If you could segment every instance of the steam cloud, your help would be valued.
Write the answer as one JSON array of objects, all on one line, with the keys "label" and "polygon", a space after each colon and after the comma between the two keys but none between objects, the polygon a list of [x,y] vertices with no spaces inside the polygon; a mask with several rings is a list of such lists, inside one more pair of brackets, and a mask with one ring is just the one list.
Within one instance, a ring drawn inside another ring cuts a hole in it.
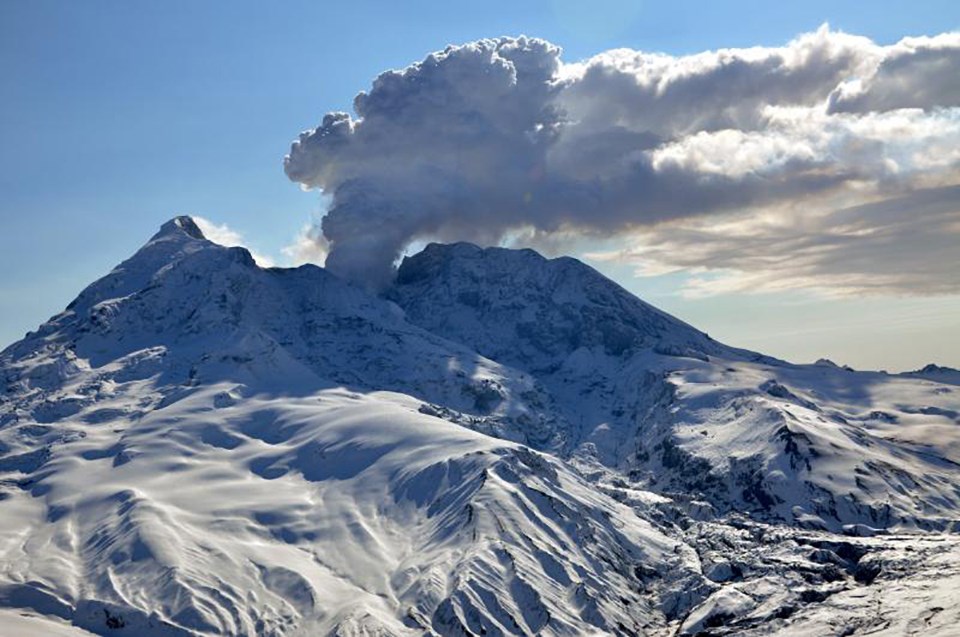
[{"label": "steam cloud", "polygon": [[[960,181],[960,34],[905,39],[889,47],[824,27],[777,48],[727,49],[680,57],[621,49],[605,52],[583,62],[563,63],[560,48],[542,40],[523,37],[479,41],[434,53],[404,70],[383,72],[354,102],[355,119],[346,113],[327,113],[319,127],[301,134],[284,161],[288,178],[331,195],[332,204],[321,225],[329,245],[327,268],[376,288],[391,281],[394,261],[412,241],[430,239],[494,243],[519,233],[535,244],[577,237],[616,238],[630,247],[596,257],[632,260],[644,274],[684,269],[737,272],[747,287],[822,286],[857,292],[953,293],[960,291],[960,204],[955,187]],[[795,273],[783,259],[790,246],[802,251]]]}]

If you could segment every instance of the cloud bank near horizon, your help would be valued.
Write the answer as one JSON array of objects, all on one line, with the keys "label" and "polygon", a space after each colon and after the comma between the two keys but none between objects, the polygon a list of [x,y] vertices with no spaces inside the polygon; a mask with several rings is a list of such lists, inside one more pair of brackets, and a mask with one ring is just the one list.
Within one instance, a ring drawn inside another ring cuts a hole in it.
[{"label": "cloud bank near horizon", "polygon": [[585,238],[614,241],[619,247],[593,257],[630,261],[644,275],[678,271],[700,273],[689,282],[693,293],[814,288],[840,293],[955,294],[960,287],[960,33],[905,39],[888,47],[824,27],[781,46],[718,50],[681,57],[619,48],[573,64],[562,61],[560,47],[535,38],[501,38],[448,47],[407,68],[383,73],[353,103],[356,118],[343,112],[328,113],[317,128],[301,134],[284,161],[288,178],[333,197],[320,233],[305,233],[329,249],[325,264],[333,271],[376,288],[391,281],[394,261],[412,241],[467,240],[489,245],[509,238],[536,246],[574,245]]}]

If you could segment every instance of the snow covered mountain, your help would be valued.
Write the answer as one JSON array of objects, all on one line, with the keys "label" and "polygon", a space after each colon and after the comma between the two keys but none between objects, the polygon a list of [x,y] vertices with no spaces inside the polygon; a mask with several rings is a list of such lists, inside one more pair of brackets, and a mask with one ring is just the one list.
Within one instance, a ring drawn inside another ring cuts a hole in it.
[{"label": "snow covered mountain", "polygon": [[[574,258],[546,259],[532,251],[435,244],[403,262],[389,296],[403,308],[409,321],[531,375],[550,393],[559,409],[555,422],[569,425],[561,437],[565,446],[545,449],[584,463],[605,466],[646,487],[684,497],[693,494],[721,511],[749,511],[757,517],[837,530],[844,524],[945,529],[955,526],[960,508],[960,401],[956,392],[957,378],[941,367],[901,376],[853,372],[825,361],[815,365],[796,365],[717,343],[705,334],[653,308]],[[521,438],[525,443],[539,447],[538,440]]]},{"label": "snow covered mountain", "polygon": [[575,259],[547,260],[533,252],[434,245],[402,263],[395,285],[379,299],[315,266],[262,269],[243,248],[226,248],[207,241],[190,218],[170,220],[139,252],[82,292],[66,310],[0,353],[0,633],[22,635],[321,635],[846,634],[879,629],[948,634],[957,621],[960,545],[951,533],[960,518],[960,406],[954,373],[940,367],[898,376],[850,371],[828,364],[797,366],[725,345],[642,302]]}]

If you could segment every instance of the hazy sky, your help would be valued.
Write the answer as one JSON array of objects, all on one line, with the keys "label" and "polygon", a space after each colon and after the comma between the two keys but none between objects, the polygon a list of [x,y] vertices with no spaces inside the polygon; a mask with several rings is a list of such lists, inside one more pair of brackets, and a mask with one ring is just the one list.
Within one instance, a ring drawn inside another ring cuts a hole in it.
[{"label": "hazy sky", "polygon": [[[887,251],[832,242],[832,258],[810,266],[810,254],[823,255],[822,233],[774,234],[777,244],[742,218],[668,216],[666,225],[621,234],[624,209],[609,210],[599,234],[581,242],[538,238],[541,244],[567,247],[638,295],[726,342],[802,362],[824,356],[862,368],[909,369],[932,361],[960,367],[960,238],[952,168],[929,168],[950,152],[956,109],[894,121],[856,114],[900,105],[878,79],[875,92],[831,94],[842,117],[825,123],[782,119],[776,140],[738,121],[679,131],[676,118],[703,119],[703,112],[732,112],[729,103],[684,115],[704,98],[703,90],[675,103],[644,102],[645,109],[630,109],[639,96],[611,90],[607,70],[650,65],[651,59],[633,54],[600,58],[576,71],[574,64],[615,48],[664,53],[668,69],[710,66],[724,47],[781,47],[828,22],[832,30],[823,47],[852,49],[855,64],[882,55],[905,36],[932,36],[960,29],[960,4],[953,2],[731,2],[486,2],[482,3],[160,2],[3,0],[0,4],[0,281],[0,344],[7,345],[64,307],[85,286],[135,250],[169,217],[192,213],[226,226],[263,257],[283,266],[298,258],[305,227],[320,220],[331,201],[302,190],[285,175],[282,160],[300,131],[319,126],[325,112],[352,111],[353,98],[386,69],[401,69],[444,47],[502,35],[530,34],[562,48],[562,63],[576,78],[565,99],[585,123],[614,102],[625,108],[621,124],[655,130],[646,113],[666,112],[657,122],[662,162],[697,161],[700,172],[719,154],[727,171],[736,158],[755,172],[755,156],[741,157],[740,148],[773,147],[775,163],[796,166],[795,148],[828,144],[845,176],[857,171],[857,184],[870,183],[870,204],[825,190],[796,194],[789,202],[794,211],[809,202],[812,217],[839,214],[862,234],[878,233],[862,219],[892,219]],[[915,99],[953,99],[957,84],[911,72]],[[923,142],[920,149],[884,138],[884,165],[874,170],[877,152],[862,144],[867,126],[873,142],[880,129]],[[843,124],[843,148],[810,132],[837,126]],[[918,174],[917,180],[891,187],[889,161],[895,150],[897,176]],[[715,143],[718,129],[738,132],[729,153]],[[598,140],[610,132],[609,120],[588,130]],[[318,185],[324,180],[307,170],[298,180]],[[747,56],[762,65],[780,50]],[[800,80],[791,76],[779,90],[791,92]],[[863,273],[894,283],[870,286]],[[837,30],[870,40],[846,42]],[[706,50],[715,57],[686,57]],[[543,225],[546,211],[530,222]]]}]

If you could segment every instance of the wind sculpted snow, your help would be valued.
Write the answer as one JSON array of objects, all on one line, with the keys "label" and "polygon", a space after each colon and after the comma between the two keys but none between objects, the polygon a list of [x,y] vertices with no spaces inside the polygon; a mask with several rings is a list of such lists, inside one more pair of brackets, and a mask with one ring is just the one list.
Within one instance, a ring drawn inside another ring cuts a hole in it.
[{"label": "wind sculpted snow", "polygon": [[471,245],[432,246],[402,266],[397,283],[380,299],[314,266],[262,269],[245,250],[209,243],[189,217],[172,220],[135,255],[83,292],[66,310],[0,354],[0,630],[34,634],[185,635],[841,634],[885,628],[947,633],[958,618],[952,586],[930,585],[938,576],[955,582],[960,546],[949,533],[958,518],[957,394],[942,367],[902,376],[852,372],[832,365],[797,366],[725,345],[645,304],[573,259],[549,261],[530,251],[481,250]]},{"label": "wind sculpted snow", "polygon": [[704,333],[648,305],[582,263],[570,258],[547,260],[534,252],[435,244],[400,264],[398,280],[388,295],[404,308],[409,320],[433,332],[475,348],[478,352],[531,374],[553,396],[559,410],[556,422],[570,427],[561,438],[569,444],[557,451],[587,466],[599,465],[626,474],[646,487],[708,500],[722,511],[747,511],[759,519],[799,522],[839,531],[843,524],[949,529],[955,526],[960,508],[960,400],[948,373],[895,375],[851,371],[832,364],[796,365],[718,343]]}]

